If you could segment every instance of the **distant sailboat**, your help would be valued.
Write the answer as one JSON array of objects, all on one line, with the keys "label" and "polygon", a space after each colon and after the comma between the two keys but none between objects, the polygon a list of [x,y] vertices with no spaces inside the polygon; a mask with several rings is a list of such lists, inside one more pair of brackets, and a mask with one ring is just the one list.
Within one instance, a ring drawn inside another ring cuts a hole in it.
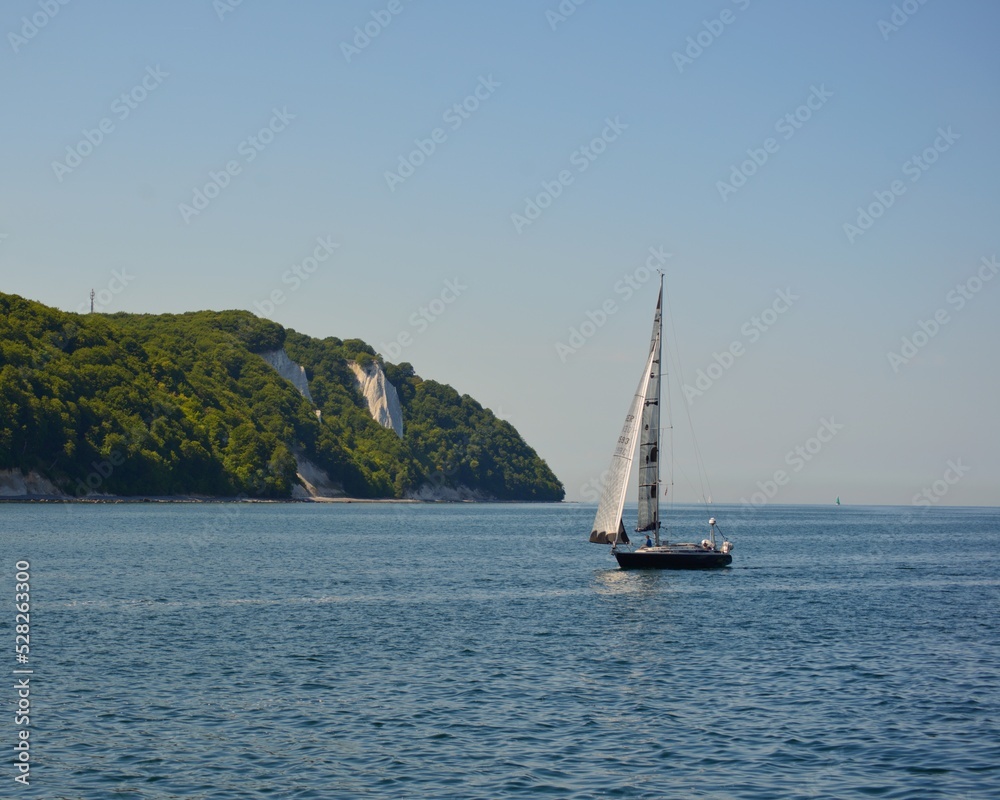
[{"label": "distant sailboat", "polygon": [[840,496],[837,496],[835,503],[835,504],[839,506],[841,505],[841,501]]},{"label": "distant sailboat", "polygon": [[[657,569],[697,569],[726,566],[732,562],[732,543],[723,540],[720,548],[716,542],[716,522],[714,517],[709,519],[709,538],[699,543],[661,543],[659,505],[659,458],[661,359],[663,280],[662,275],[648,355],[641,377],[612,456],[608,482],[605,487],[590,535],[590,542],[612,544],[612,551],[622,569],[650,568]],[[635,532],[654,535],[652,542],[633,550],[624,526],[622,515],[631,467],[636,448],[637,433],[639,437],[638,523]]]}]

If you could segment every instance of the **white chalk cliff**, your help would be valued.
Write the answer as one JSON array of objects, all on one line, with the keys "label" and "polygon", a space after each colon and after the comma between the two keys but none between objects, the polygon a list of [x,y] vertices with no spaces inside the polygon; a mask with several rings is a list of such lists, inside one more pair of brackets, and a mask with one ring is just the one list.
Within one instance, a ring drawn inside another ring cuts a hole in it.
[{"label": "white chalk cliff", "polygon": [[367,403],[370,412],[374,420],[384,427],[392,429],[401,439],[403,435],[403,420],[401,406],[396,388],[388,381],[379,363],[372,361],[366,368],[355,362],[348,362],[358,381],[359,388]]},{"label": "white chalk cliff", "polygon": [[277,350],[260,353],[261,357],[284,378],[293,384],[306,399],[313,403],[309,388],[305,368],[292,361],[283,348]]},{"label": "white chalk cliff", "polygon": [[[402,412],[397,391],[387,379],[380,365],[372,361],[366,369],[355,362],[349,362],[373,419],[384,427],[393,429],[398,436],[403,436]],[[307,459],[302,453],[295,452],[297,475],[301,484],[293,488],[293,497],[300,499],[320,497],[343,497],[344,493],[342,486],[331,480],[325,472]],[[305,368],[290,359],[285,348],[260,353],[261,357],[285,379],[289,381],[309,402],[313,403],[308,384]],[[316,410],[317,418],[321,413]]]},{"label": "white chalk cliff", "polygon": [[58,489],[45,477],[34,471],[30,471],[26,477],[18,468],[11,470],[0,470],[0,497],[10,498],[15,497],[66,497],[65,493]]},{"label": "white chalk cliff", "polygon": [[[326,472],[311,462],[301,452],[293,451],[297,467],[297,476],[301,484],[293,487],[292,494],[293,499],[305,499],[321,497],[340,497],[344,495],[343,488],[329,478]],[[311,403],[313,402],[309,388],[305,368],[291,360],[284,348],[278,350],[262,352],[261,357],[278,372],[280,376],[287,380]],[[321,412],[315,408],[316,417],[321,420]]]},{"label": "white chalk cliff", "polygon": [[301,453],[293,451],[297,465],[297,476],[301,485],[293,487],[292,495],[294,499],[305,499],[321,497],[326,498],[344,497],[346,493],[340,484],[331,480],[327,473],[309,460]]}]

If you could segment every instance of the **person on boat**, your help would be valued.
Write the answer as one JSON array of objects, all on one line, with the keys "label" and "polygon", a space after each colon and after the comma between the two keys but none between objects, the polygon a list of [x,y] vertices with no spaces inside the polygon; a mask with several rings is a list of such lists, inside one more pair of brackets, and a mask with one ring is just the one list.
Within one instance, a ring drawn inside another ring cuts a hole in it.
[{"label": "person on boat", "polygon": [[649,535],[647,534],[646,538],[645,547],[649,548],[653,546],[653,544]]}]

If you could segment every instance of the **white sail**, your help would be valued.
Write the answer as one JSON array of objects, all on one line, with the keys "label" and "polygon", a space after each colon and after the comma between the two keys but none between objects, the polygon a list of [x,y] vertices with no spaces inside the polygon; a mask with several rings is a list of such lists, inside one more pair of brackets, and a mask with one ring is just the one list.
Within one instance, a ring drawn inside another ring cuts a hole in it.
[{"label": "white sail", "polygon": [[651,358],[646,394],[641,417],[639,449],[638,520],[636,530],[640,532],[652,531],[656,533],[658,545],[659,515],[659,475],[660,385],[662,284],[656,310],[650,344]]},{"label": "white sail", "polygon": [[650,352],[627,415],[616,447],[613,453],[605,485],[590,537],[590,542],[614,544],[619,541],[626,543],[629,541],[622,522],[622,512],[636,443],[636,439],[644,405],[654,353]]}]

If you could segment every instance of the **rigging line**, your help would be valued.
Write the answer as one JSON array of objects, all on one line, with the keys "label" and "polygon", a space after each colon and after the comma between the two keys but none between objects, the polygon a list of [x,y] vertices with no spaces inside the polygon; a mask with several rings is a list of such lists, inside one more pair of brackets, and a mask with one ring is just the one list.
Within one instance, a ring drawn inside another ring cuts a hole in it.
[{"label": "rigging line", "polygon": [[[669,380],[668,378],[667,391],[668,435],[670,469],[666,489],[668,501],[668,508],[671,512],[670,517],[672,520],[675,506],[675,473],[676,469],[675,454],[676,449],[675,444],[673,418],[672,403]],[[668,538],[672,535],[672,531],[669,526],[663,526],[665,527]]]},{"label": "rigging line", "polygon": [[[713,494],[701,452],[698,444],[690,411],[690,405],[685,402],[684,406],[695,454],[695,459],[703,502],[707,505],[712,505],[706,497],[705,488],[707,484],[709,498]],[[685,385],[679,355],[677,351],[677,337],[669,294],[664,292],[668,312],[670,320],[670,328],[673,346],[676,369],[682,384]]]},{"label": "rigging line", "polygon": [[[688,489],[695,493],[696,493],[704,488],[698,485],[682,467],[678,467],[677,472],[678,476],[682,479],[681,486]],[[670,485],[674,485],[673,480]]]},{"label": "rigging line", "polygon": [[[661,392],[660,397],[661,403],[666,396],[666,404],[664,408],[666,412],[666,419],[660,418],[660,439],[663,440],[663,434],[666,430],[667,448],[669,455],[669,463],[670,471],[666,481],[662,481],[669,491],[674,485],[675,454],[676,450],[674,438],[674,399],[671,390],[673,374],[670,369],[670,348],[671,342],[667,341],[666,358],[661,358],[660,379],[666,383],[666,392]],[[668,491],[669,509],[674,508],[674,492]],[[670,298],[667,294],[667,305],[666,312],[670,313]],[[663,323],[663,310],[661,307],[660,320],[661,328]],[[661,281],[666,279],[664,272],[660,270]],[[662,347],[664,337],[660,334],[660,344]],[[663,452],[662,446],[659,452]],[[666,296],[666,292],[661,293]],[[662,425],[666,421],[666,426]]]},{"label": "rigging line", "polygon": [[[672,484],[676,484],[675,478],[679,471],[686,487],[704,496],[705,490],[704,484],[699,481],[699,485],[695,484],[683,468],[677,469],[675,455],[676,451],[672,420],[675,418],[673,414],[674,401],[673,394],[668,388],[668,402],[670,410],[671,432],[671,466]],[[683,383],[683,376],[680,364],[680,360],[676,345],[676,334],[672,339],[673,348],[668,348],[668,360],[672,359],[678,373]],[[668,310],[670,314],[671,324],[673,327],[673,316],[669,306],[669,297],[667,297]],[[693,431],[689,416],[688,430]],[[700,477],[702,470],[698,469],[695,473]],[[695,466],[697,467],[697,460]]]},{"label": "rigging line", "polygon": [[[671,386],[671,380],[672,374],[669,368],[670,356],[670,347],[668,342],[666,358],[661,366],[661,383],[666,383],[665,404],[666,419],[661,418],[660,440],[664,440],[663,431],[667,432],[667,444],[669,456],[669,473],[666,480],[661,481],[664,485],[664,495],[668,500],[667,511],[672,512],[674,508],[674,484],[675,460],[674,419]],[[668,524],[664,524],[663,528],[669,535],[670,531]],[[661,327],[662,325],[662,308],[661,310]],[[673,514],[669,513],[668,520]],[[662,446],[659,453],[663,452]]]}]

